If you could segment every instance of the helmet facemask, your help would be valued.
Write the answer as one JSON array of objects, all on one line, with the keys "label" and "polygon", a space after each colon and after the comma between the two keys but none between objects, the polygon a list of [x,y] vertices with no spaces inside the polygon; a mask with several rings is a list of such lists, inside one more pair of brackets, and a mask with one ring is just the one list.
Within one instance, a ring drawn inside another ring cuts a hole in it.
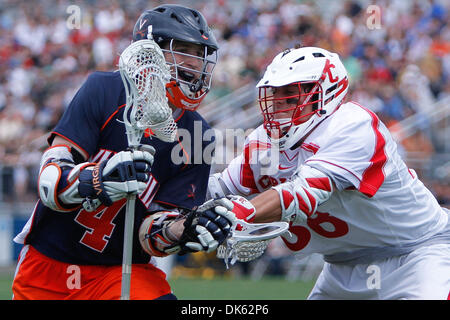
[{"label": "helmet facemask", "polygon": [[[278,145],[282,150],[286,139],[296,131],[300,129],[303,131],[311,124],[309,120],[315,114],[319,115],[322,108],[322,89],[319,81],[307,81],[303,82],[292,83],[286,86],[278,87],[259,87],[259,103],[264,119],[264,127],[271,140],[272,144]],[[285,93],[276,92],[283,89]]]},{"label": "helmet facemask", "polygon": [[[256,87],[260,89],[259,96],[259,101],[264,120],[264,125],[272,146],[281,150],[296,147],[326,118],[332,114],[343,102],[348,89],[348,83],[347,72],[338,55],[317,47],[301,47],[292,49],[287,49],[276,56],[267,68],[262,79],[258,83]],[[288,86],[295,91],[287,91],[275,95],[268,91],[271,88],[285,90]]]},{"label": "helmet facemask", "polygon": [[166,61],[170,68],[172,77],[167,86],[168,96],[169,102],[179,108],[192,111],[196,110],[199,105],[211,88],[212,74],[217,61],[217,51],[208,49],[208,47],[198,45],[199,50],[196,54],[186,53],[185,47],[193,48],[192,44],[171,40],[165,45],[161,46],[166,57]]}]

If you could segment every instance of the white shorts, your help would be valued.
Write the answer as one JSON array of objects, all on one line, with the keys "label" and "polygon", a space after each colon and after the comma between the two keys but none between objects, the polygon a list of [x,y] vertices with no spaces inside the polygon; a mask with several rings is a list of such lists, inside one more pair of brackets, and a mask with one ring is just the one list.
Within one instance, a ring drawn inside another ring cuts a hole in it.
[{"label": "white shorts", "polygon": [[397,256],[375,261],[370,264],[359,264],[355,266],[325,263],[322,271],[318,278],[316,283],[307,299],[345,299],[358,300],[367,299],[390,300],[408,299],[429,300],[441,300],[450,299],[450,244],[434,244],[421,247],[408,254]]}]

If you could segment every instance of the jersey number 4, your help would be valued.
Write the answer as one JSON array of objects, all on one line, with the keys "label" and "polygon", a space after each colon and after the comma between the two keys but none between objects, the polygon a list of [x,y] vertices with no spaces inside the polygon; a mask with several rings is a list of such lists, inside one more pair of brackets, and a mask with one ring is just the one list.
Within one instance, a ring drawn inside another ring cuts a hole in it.
[{"label": "jersey number 4", "polygon": [[106,207],[102,205],[96,210],[92,212],[89,212],[85,210],[81,210],[76,217],[75,221],[87,229],[80,241],[80,243],[96,251],[101,252],[105,249],[116,225],[112,222],[117,215],[126,203],[126,199],[123,199],[114,203],[111,207]]},{"label": "jersey number 4", "polygon": [[[329,213],[316,212],[317,216],[308,219],[307,222],[308,227],[318,234],[324,237],[329,238],[337,238],[343,236],[348,233],[348,227],[347,223],[339,219],[328,214]],[[299,251],[307,246],[311,238],[311,233],[309,229],[305,227],[301,226],[292,226],[292,222],[289,229],[289,231],[297,236],[297,241],[293,243],[288,241],[282,237],[283,240],[288,248],[293,251]],[[329,230],[329,228],[324,228],[325,225],[331,225],[333,228],[333,230]]]}]

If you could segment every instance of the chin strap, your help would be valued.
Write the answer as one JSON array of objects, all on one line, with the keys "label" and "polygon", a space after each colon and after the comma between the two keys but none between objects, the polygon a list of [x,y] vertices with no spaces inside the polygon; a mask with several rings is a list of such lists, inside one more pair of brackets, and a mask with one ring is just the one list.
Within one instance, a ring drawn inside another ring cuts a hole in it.
[{"label": "chin strap", "polygon": [[166,95],[170,103],[178,108],[190,111],[195,111],[199,106],[202,101],[207,94],[203,94],[200,98],[194,99],[189,98],[184,95],[179,84],[174,81],[170,81],[170,82],[166,84]]}]

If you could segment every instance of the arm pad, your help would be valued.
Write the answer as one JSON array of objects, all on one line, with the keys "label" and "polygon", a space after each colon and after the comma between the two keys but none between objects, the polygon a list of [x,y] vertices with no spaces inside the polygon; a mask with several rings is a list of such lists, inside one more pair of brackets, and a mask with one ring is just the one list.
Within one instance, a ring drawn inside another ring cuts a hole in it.
[{"label": "arm pad", "polygon": [[161,257],[176,253],[180,250],[180,246],[178,244],[178,240],[171,236],[168,232],[170,224],[177,218],[179,217],[179,213],[175,211],[159,211],[145,218],[139,229],[139,239],[141,246],[145,252],[152,256]]},{"label": "arm pad", "polygon": [[310,217],[314,215],[319,205],[328,200],[331,196],[334,188],[332,180],[326,175],[317,169],[304,165],[299,168],[292,180],[273,187],[278,192],[282,209],[282,220],[287,222],[292,221],[296,223],[304,222]]},{"label": "arm pad", "polygon": [[38,189],[40,198],[44,205],[56,211],[65,212],[69,212],[77,209],[84,200],[78,193],[78,188],[79,182],[78,178],[81,171],[87,167],[95,165],[87,162],[76,165],[74,163],[70,147],[65,145],[57,145],[49,148],[44,152],[41,161],[41,167],[38,182]]}]

